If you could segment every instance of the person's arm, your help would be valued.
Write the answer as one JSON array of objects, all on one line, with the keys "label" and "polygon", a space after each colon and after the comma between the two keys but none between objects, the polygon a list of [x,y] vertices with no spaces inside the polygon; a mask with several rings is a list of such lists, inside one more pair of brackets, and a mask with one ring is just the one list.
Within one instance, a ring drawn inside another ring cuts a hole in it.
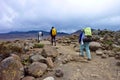
[{"label": "person's arm", "polygon": [[79,39],[79,44],[81,41],[81,34],[80,32]]},{"label": "person's arm", "polygon": [[56,31],[56,36],[57,34],[57,29]]},{"label": "person's arm", "polygon": [[41,35],[42,37],[43,35],[43,31]]}]

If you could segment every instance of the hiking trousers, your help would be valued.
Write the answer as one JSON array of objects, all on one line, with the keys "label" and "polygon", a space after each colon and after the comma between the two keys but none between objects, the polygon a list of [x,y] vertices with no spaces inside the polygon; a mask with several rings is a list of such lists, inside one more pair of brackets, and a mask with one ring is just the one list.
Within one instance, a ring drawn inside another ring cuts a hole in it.
[{"label": "hiking trousers", "polygon": [[38,42],[42,41],[42,36],[39,36],[38,38]]},{"label": "hiking trousers", "polygon": [[81,51],[80,55],[83,56],[84,56],[84,48],[86,50],[86,54],[89,60],[90,58],[91,60],[91,55],[89,47],[89,42],[84,42],[84,44],[80,45],[80,53]]},{"label": "hiking trousers", "polygon": [[56,36],[51,36],[51,42],[53,46],[53,42],[56,47]]}]

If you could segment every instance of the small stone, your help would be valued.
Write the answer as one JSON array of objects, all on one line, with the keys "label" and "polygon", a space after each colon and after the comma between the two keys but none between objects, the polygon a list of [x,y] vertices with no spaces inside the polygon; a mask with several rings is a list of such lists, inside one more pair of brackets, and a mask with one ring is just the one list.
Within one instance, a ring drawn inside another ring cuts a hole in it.
[{"label": "small stone", "polygon": [[35,80],[35,78],[31,76],[26,76],[28,77],[25,77],[21,80]]},{"label": "small stone", "polygon": [[116,59],[120,60],[120,52],[115,54],[115,59]]},{"label": "small stone", "polygon": [[97,50],[96,53],[96,55],[100,55],[100,57],[103,53],[102,50]]},{"label": "small stone", "polygon": [[61,62],[64,64],[68,63],[68,59],[66,58]]},{"label": "small stone", "polygon": [[79,47],[76,47],[74,48],[76,52],[80,52],[80,51]]},{"label": "small stone", "polygon": [[81,71],[79,70],[81,69],[77,69],[77,72]]},{"label": "small stone", "polygon": [[91,77],[99,77],[99,75],[95,74],[91,74]]},{"label": "small stone", "polygon": [[68,63],[64,60],[61,62],[64,64]]},{"label": "small stone", "polygon": [[47,57],[46,60],[47,65],[51,68],[55,67],[54,66],[54,64],[51,58],[52,57]]},{"label": "small stone", "polygon": [[108,55],[102,54],[101,58],[105,58],[104,59],[108,57],[106,56]]},{"label": "small stone", "polygon": [[59,66],[63,66],[62,62]]},{"label": "small stone", "polygon": [[63,77],[63,73],[62,70],[59,69],[55,71],[55,76],[58,77]]},{"label": "small stone", "polygon": [[42,80],[56,80],[52,77],[48,77],[44,79]]},{"label": "small stone", "polygon": [[59,55],[63,55],[63,53],[59,53]]},{"label": "small stone", "polygon": [[119,66],[120,66],[120,62],[117,62],[116,65]]}]

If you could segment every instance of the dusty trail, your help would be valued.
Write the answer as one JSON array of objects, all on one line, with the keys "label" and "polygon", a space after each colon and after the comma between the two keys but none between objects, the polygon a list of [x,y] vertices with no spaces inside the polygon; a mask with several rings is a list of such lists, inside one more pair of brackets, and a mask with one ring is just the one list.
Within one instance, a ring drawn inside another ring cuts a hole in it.
[{"label": "dusty trail", "polygon": [[[62,65],[61,60],[65,58],[64,56],[63,58],[64,55],[77,56],[79,55],[79,53],[74,51],[74,49],[70,46],[62,46],[61,44],[57,44],[57,46],[51,46],[54,47],[58,50],[58,52],[63,54],[59,56],[58,57],[57,65],[58,64],[55,68],[59,68],[63,70],[64,76],[61,78],[56,78],[56,80],[120,80],[120,67],[116,66],[116,64],[117,60],[116,60],[112,57],[111,57],[104,59],[100,58],[100,57],[95,55],[95,53],[91,53],[92,55],[92,61],[88,61],[87,63],[83,62],[79,62],[78,60],[78,62],[72,61],[65,64],[63,64]],[[44,41],[40,43],[44,43],[46,45],[50,45],[50,42],[48,41]]]}]

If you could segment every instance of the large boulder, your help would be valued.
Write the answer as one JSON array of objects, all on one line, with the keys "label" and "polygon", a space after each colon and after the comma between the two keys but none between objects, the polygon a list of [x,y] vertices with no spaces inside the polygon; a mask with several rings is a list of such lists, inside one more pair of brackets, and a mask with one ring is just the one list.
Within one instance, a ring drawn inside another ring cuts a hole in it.
[{"label": "large boulder", "polygon": [[23,65],[21,64],[19,56],[15,55],[13,55],[9,57],[4,59],[1,63],[0,66],[0,80],[20,80],[23,76],[24,68],[23,70]]},{"label": "large boulder", "polygon": [[33,62],[45,62],[46,61],[44,57],[40,55],[34,55],[30,57],[30,60]]},{"label": "large boulder", "polygon": [[56,48],[50,46],[50,45],[46,45],[45,44],[44,49],[41,54],[43,55],[41,56],[47,57],[45,58],[50,57],[54,58],[58,56],[58,52],[57,52]]},{"label": "large boulder", "polygon": [[99,49],[100,47],[101,49],[101,44],[98,42],[90,42],[90,49],[91,51],[95,51]]},{"label": "large boulder", "polygon": [[35,77],[39,77],[43,75],[47,69],[47,65],[43,63],[37,62],[33,62],[28,68],[28,74],[29,74]]}]

